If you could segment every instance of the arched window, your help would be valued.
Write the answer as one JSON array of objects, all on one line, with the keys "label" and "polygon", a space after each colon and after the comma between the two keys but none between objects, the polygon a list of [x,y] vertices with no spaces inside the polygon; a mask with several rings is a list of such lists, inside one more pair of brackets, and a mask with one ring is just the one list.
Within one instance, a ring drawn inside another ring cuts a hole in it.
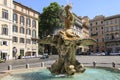
[{"label": "arched window", "polygon": [[7,0],[4,0],[4,5],[7,5]]},{"label": "arched window", "polygon": [[9,13],[8,15],[8,10],[2,9],[2,18],[4,19],[8,19]]},{"label": "arched window", "polygon": [[24,27],[20,27],[20,33],[24,34]]},{"label": "arched window", "polygon": [[36,28],[36,21],[34,19],[32,22],[32,27]]},{"label": "arched window", "polygon": [[13,22],[15,22],[16,24],[18,16],[15,12],[13,15]]},{"label": "arched window", "polygon": [[29,26],[30,26],[31,22],[30,18],[27,18],[26,21],[26,25]]},{"label": "arched window", "polygon": [[31,35],[31,30],[30,29],[26,29],[26,34]]},{"label": "arched window", "polygon": [[32,33],[32,37],[35,38],[36,38],[36,30],[33,30]]},{"label": "arched window", "polygon": [[24,24],[24,16],[20,16],[20,23],[23,24]]},{"label": "arched window", "polygon": [[2,25],[2,35],[8,35],[8,26],[6,25]]},{"label": "arched window", "polygon": [[18,32],[18,27],[15,25],[13,25],[13,32]]}]

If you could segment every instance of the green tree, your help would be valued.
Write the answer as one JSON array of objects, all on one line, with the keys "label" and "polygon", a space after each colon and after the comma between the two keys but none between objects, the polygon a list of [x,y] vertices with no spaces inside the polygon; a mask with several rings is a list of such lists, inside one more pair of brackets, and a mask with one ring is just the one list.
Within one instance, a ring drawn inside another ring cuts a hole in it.
[{"label": "green tree", "polygon": [[63,24],[62,25],[62,20],[61,20],[59,15],[61,10],[62,10],[62,7],[56,2],[51,3],[48,7],[43,8],[43,12],[40,14],[39,27],[39,36],[41,37],[46,35],[53,34],[55,30],[61,28]]}]

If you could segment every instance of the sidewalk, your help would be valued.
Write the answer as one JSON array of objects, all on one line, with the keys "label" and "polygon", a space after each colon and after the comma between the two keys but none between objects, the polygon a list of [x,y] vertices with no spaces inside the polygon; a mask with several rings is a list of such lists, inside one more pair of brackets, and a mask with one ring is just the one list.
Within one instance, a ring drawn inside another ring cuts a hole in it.
[{"label": "sidewalk", "polygon": [[[115,67],[120,68],[120,56],[76,56],[77,60],[81,63],[84,63],[84,66],[93,66],[93,62],[95,61],[96,62],[96,66],[108,67],[112,67],[112,62],[116,62],[114,63],[119,65],[115,65]],[[52,56],[51,56],[47,59],[34,58],[20,59],[7,61],[4,63],[0,63],[0,71],[8,70],[8,65],[17,66],[25,66],[27,64],[32,64],[30,65],[35,64],[34,67],[36,66],[40,66],[41,61],[42,62],[45,62],[46,67],[47,66],[51,66],[49,65],[53,64],[53,63],[57,58],[58,60],[58,55],[54,55]]]}]

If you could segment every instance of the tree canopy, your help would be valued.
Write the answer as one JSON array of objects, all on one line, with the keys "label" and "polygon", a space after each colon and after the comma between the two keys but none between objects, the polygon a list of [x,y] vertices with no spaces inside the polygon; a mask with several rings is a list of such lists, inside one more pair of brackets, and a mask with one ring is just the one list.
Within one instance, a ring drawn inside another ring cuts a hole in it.
[{"label": "tree canopy", "polygon": [[40,37],[45,36],[51,34],[53,34],[55,30],[61,28],[62,26],[62,22],[59,15],[61,10],[62,10],[62,7],[56,2],[51,3],[48,7],[43,8],[43,12],[40,14],[39,29],[39,35]]}]

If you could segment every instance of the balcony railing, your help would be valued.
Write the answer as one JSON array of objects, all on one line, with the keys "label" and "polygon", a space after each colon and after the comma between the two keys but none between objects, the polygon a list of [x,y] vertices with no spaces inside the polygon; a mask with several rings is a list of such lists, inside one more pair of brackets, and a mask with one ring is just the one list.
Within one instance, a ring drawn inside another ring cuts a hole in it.
[{"label": "balcony railing", "polygon": [[115,38],[113,39],[105,39],[105,42],[111,42],[116,41],[120,41],[120,38]]},{"label": "balcony railing", "polygon": [[97,33],[93,33],[95,34],[91,33],[91,36],[97,36],[99,34]]}]

